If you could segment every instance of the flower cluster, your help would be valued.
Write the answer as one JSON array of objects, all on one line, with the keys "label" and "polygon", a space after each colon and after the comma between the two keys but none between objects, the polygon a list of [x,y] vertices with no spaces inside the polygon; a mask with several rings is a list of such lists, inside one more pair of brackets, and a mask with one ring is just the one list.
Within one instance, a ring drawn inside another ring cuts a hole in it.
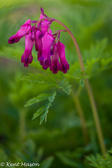
[{"label": "flower cluster", "polygon": [[25,50],[21,58],[21,62],[25,64],[24,65],[25,67],[29,67],[27,66],[32,63],[33,59],[32,53],[33,45],[35,45],[35,48],[38,53],[38,60],[42,66],[45,71],[48,67],[55,75],[59,70],[66,74],[69,69],[69,65],[66,59],[65,54],[65,48],[64,44],[60,42],[60,30],[56,32],[58,33],[52,34],[52,30],[50,28],[51,24],[53,20],[49,19],[44,13],[43,9],[41,9],[41,14],[39,20],[40,21],[31,21],[30,19],[25,22],[21,27],[17,33],[9,38],[8,43],[11,44],[19,42],[22,37],[25,36]]}]

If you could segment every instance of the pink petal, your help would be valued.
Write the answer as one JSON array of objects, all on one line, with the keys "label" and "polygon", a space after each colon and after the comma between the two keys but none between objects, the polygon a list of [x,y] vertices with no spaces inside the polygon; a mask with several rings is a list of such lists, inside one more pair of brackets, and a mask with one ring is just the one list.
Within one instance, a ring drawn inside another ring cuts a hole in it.
[{"label": "pink petal", "polygon": [[52,35],[52,31],[50,29],[48,33],[47,31],[43,36],[43,33],[41,31],[37,31],[36,34],[36,40],[35,45],[36,49],[38,52],[38,59],[40,62],[40,63],[43,67],[43,69],[47,69],[51,64],[51,60],[50,56],[51,46],[53,42],[54,38]]},{"label": "pink petal", "polygon": [[65,52],[65,48],[64,44],[59,41],[58,44],[58,51],[60,59],[60,69],[63,73],[67,73],[67,72],[69,69],[69,65],[66,59]]},{"label": "pink petal", "polygon": [[24,53],[21,58],[21,62],[25,64],[23,65],[27,67],[29,66],[27,65],[31,63],[33,59],[32,54],[32,50],[34,42],[33,40],[32,42],[31,36],[31,32],[25,36],[25,49]]},{"label": "pink petal", "polygon": [[59,56],[58,51],[57,53],[58,48],[58,44],[57,43],[54,45],[53,52],[52,61],[51,64],[50,69],[55,75],[60,69]]},{"label": "pink petal", "polygon": [[31,20],[30,19],[26,21],[21,27],[16,34],[10,37],[8,41],[9,44],[17,43],[20,39],[28,33],[31,29]]},{"label": "pink petal", "polygon": [[51,46],[52,44],[54,39],[53,36],[52,36],[48,34],[50,33],[46,32],[42,39],[42,56],[43,60],[46,60],[49,56],[50,58],[50,54]]},{"label": "pink petal", "polygon": [[41,37],[42,33],[41,31],[37,31],[36,33],[35,42],[35,48],[37,52],[38,50],[38,60],[42,55],[42,41]]}]

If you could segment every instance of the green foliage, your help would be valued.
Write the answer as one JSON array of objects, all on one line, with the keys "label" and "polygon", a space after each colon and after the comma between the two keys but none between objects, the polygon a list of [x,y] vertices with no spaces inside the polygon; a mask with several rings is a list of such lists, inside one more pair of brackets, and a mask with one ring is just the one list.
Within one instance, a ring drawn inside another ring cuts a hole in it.
[{"label": "green foliage", "polygon": [[[58,74],[56,79],[55,76],[51,76],[51,72],[47,72],[49,73],[42,74],[38,73],[39,74],[30,74],[27,76],[23,77],[23,80],[29,82],[37,83],[40,84],[44,84],[48,86],[50,86],[51,89],[60,89],[64,91],[67,95],[70,95],[71,90],[71,86],[67,80],[64,76],[65,75],[59,75]],[[63,76],[63,80],[62,78]]]},{"label": "green foliage", "polygon": [[29,95],[31,95],[31,90],[33,90],[33,85],[30,83],[29,85],[21,80],[22,77],[20,72],[16,72],[16,75],[14,80],[13,81],[9,81],[10,89],[10,94],[8,96],[14,106],[15,105],[19,107],[17,108],[19,108],[21,104],[22,109],[23,107],[25,102]]},{"label": "green foliage", "polygon": [[74,161],[73,156],[69,153],[63,153],[65,154],[62,153],[58,153],[57,155],[64,164],[72,167],[82,168],[83,167],[79,164],[75,162],[77,161]]},{"label": "green foliage", "polygon": [[43,103],[45,104],[39,108],[36,112],[35,114],[34,112],[33,119],[34,119],[38,117],[39,115],[40,117],[40,125],[45,119],[45,123],[47,120],[47,116],[49,109],[52,105],[53,100],[54,101],[56,94],[56,92],[54,92],[50,94],[41,94],[38,96],[31,99],[26,103],[25,107],[29,106],[33,104],[38,103],[42,101],[47,100]]},{"label": "green foliage", "polygon": [[45,159],[42,163],[40,167],[43,168],[47,168],[51,167],[52,163],[54,159],[53,157],[49,157]]},{"label": "green foliage", "polygon": [[90,165],[95,168],[111,168],[112,166],[112,150],[108,151],[108,153],[104,156],[100,156],[102,155],[98,154],[95,156],[92,155],[87,157],[87,161],[88,160]]},{"label": "green foliage", "polygon": [[7,156],[3,150],[4,149],[0,149],[0,162],[6,162],[7,160]]},{"label": "green foliage", "polygon": [[[60,89],[64,91],[67,95],[69,95],[71,91],[71,86],[68,81],[67,81],[65,77],[63,80],[60,80],[60,75],[57,76],[57,78],[53,77],[48,73],[46,74],[48,75],[36,74],[30,74],[27,76],[23,77],[23,81],[24,80],[28,82],[41,84],[44,85],[48,86],[45,88],[48,89],[50,85],[50,89],[51,91],[55,89],[55,90]],[[54,100],[56,93],[57,92],[55,92],[51,94],[46,94],[46,93],[41,94],[38,96],[31,99],[26,103],[25,107],[28,106],[32,105],[33,104],[38,103],[42,101],[46,100],[48,101],[43,103],[45,104],[41,106],[36,112],[35,114],[34,112],[33,119],[34,119],[39,116],[41,115],[40,120],[40,125],[45,119],[45,123],[47,121],[47,117],[48,111],[51,106],[51,105]]]},{"label": "green foliage", "polygon": [[85,50],[84,53],[84,59],[86,68],[86,72],[90,77],[104,70],[112,67],[112,56],[111,58],[112,51],[106,51],[107,45],[108,45],[107,40],[108,39],[104,39],[101,41],[96,43],[96,45],[91,45],[90,49],[89,51]]},{"label": "green foliage", "polygon": [[58,87],[58,88],[63,90],[67,95],[70,95],[71,90],[71,86],[68,81],[67,82],[64,78],[64,81],[63,79],[57,87]]},{"label": "green foliage", "polygon": [[31,104],[37,103],[46,99],[50,100],[49,99],[50,95],[48,94],[40,94],[40,95],[31,99],[26,103],[25,107],[28,106],[33,105]]}]

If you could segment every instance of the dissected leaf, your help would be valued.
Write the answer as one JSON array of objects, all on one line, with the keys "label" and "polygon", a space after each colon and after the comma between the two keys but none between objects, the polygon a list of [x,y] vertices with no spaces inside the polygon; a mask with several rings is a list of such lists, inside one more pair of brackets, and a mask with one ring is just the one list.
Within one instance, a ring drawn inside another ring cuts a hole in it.
[{"label": "dissected leaf", "polygon": [[32,104],[40,102],[48,98],[49,96],[49,94],[44,93],[42,94],[41,94],[38,96],[31,99],[26,103],[25,107],[32,105]]},{"label": "dissected leaf", "polygon": [[112,150],[108,151],[106,155],[105,156],[105,157],[102,156],[98,154],[96,156],[92,155],[86,157],[86,158],[89,162],[90,165],[95,168],[111,168],[112,166],[112,158],[111,153],[112,155]]},{"label": "dissected leaf", "polygon": [[71,89],[72,86],[69,84],[69,82],[64,79],[65,80],[62,80],[58,87],[64,91],[67,95],[70,95]]},{"label": "dissected leaf", "polygon": [[49,96],[48,99],[50,102],[53,102],[55,98],[56,94],[56,92],[55,92]]},{"label": "dissected leaf", "polygon": [[38,112],[35,112],[32,119],[34,119],[40,115],[45,111],[45,106],[43,106],[36,111]]},{"label": "dissected leaf", "polygon": [[41,125],[44,120],[45,120],[45,123],[47,121],[47,117],[48,111],[51,105],[51,103],[49,101],[44,107],[44,111],[40,118],[40,123]]},{"label": "dissected leaf", "polygon": [[50,104],[54,101],[56,94],[56,92],[54,92],[49,94],[45,93],[41,94],[38,96],[31,99],[26,103],[25,107],[29,106],[35,103],[41,102],[42,101],[46,101],[45,104],[46,105],[41,106],[34,114],[32,119],[34,119],[38,117],[39,115],[40,117],[40,125],[45,119],[45,123],[47,120],[47,116],[49,109],[50,108],[52,104]]}]

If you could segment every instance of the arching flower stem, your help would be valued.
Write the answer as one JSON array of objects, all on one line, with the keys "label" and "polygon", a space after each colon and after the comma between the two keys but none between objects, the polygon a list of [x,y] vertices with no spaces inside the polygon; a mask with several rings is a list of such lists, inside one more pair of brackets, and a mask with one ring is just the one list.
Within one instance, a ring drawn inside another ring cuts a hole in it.
[{"label": "arching flower stem", "polygon": [[[106,148],[104,142],[102,131],[99,119],[97,110],[94,98],[91,87],[87,78],[84,79],[85,83],[85,84],[89,98],[92,110],[95,123],[96,127],[97,134],[98,136],[99,142],[101,149],[103,155],[105,155],[106,151]],[[48,19],[52,21],[52,20],[58,23],[63,26],[67,33],[69,34],[73,41],[76,48],[77,53],[80,65],[81,71],[84,72],[85,68],[84,70],[84,66],[81,54],[80,49],[76,40],[74,36],[70,30],[69,31],[68,27],[63,24],[63,23],[56,19],[48,18],[46,19]],[[86,75],[85,73],[84,75]]]}]

